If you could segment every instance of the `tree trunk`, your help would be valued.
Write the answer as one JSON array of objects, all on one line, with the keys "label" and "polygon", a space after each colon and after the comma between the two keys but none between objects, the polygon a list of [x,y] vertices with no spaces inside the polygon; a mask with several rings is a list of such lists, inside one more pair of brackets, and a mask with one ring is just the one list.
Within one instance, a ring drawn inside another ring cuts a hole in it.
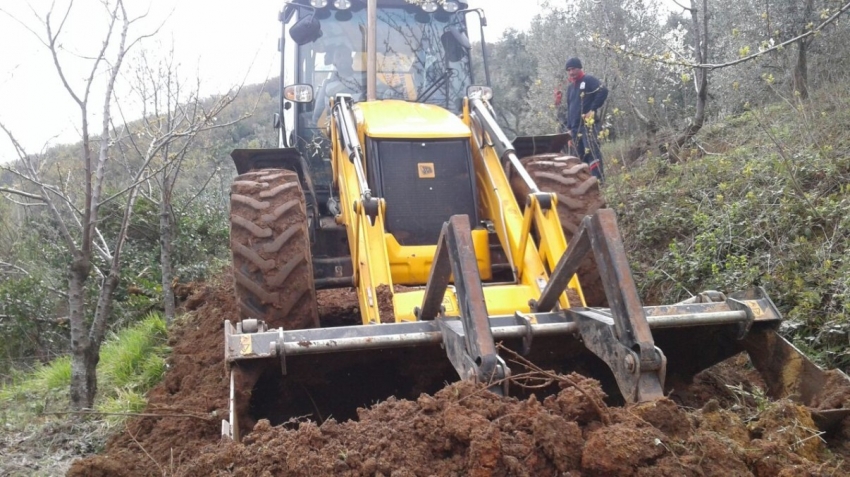
[{"label": "tree trunk", "polygon": [[807,55],[808,43],[807,39],[802,39],[796,42],[798,47],[797,60],[794,68],[793,77],[793,83],[794,93],[798,95],[802,99],[808,99],[807,68]]},{"label": "tree trunk", "polygon": [[70,388],[72,408],[76,410],[92,409],[97,389],[97,381],[96,368],[99,358],[99,352],[93,351],[93,347],[89,345],[84,347],[77,347],[73,349],[72,355],[71,378],[71,388]]},{"label": "tree trunk", "polygon": [[69,320],[71,331],[71,374],[70,399],[72,408],[76,410],[91,408],[96,391],[96,375],[97,353],[92,357],[90,340],[85,320],[84,293],[85,284],[90,271],[90,264],[85,254],[80,251],[75,251],[69,271]]},{"label": "tree trunk", "polygon": [[[690,125],[683,130],[670,145],[669,158],[672,162],[678,162],[680,158],[680,150],[687,142],[697,134],[704,124],[706,107],[708,96],[708,70],[704,68],[695,68],[695,83],[697,94],[697,100],[695,114]],[[707,61],[709,54],[708,13],[707,0],[703,0],[701,11],[696,6],[696,0],[691,0],[691,11],[694,40],[694,51],[696,63],[703,64]]]},{"label": "tree trunk", "polygon": [[[812,38],[803,38],[797,41],[797,57],[793,72],[792,84],[795,92],[801,99],[808,99],[807,62],[807,53],[808,47]],[[814,0],[804,0],[803,10],[801,22],[802,26],[799,33],[806,33],[809,29],[809,23],[813,18],[815,10]]]},{"label": "tree trunk", "polygon": [[[175,315],[175,298],[173,286],[172,241],[173,241],[173,220],[171,212],[171,196],[170,192],[165,192],[160,203],[160,231],[161,265],[162,285],[164,305],[164,312],[167,325],[171,324]],[[166,181],[164,187],[168,186]]]}]

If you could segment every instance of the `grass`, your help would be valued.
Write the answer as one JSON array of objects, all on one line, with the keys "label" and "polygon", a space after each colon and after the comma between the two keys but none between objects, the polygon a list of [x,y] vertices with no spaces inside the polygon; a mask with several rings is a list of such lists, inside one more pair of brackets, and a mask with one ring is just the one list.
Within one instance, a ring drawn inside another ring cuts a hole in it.
[{"label": "grass", "polygon": [[[167,333],[164,317],[156,313],[152,313],[134,325],[109,336],[102,347],[98,369],[98,395],[95,407],[97,411],[113,413],[138,412],[145,407],[145,393],[160,381],[166,370],[165,359],[168,351],[165,345]],[[67,393],[71,378],[71,363],[69,357],[62,357],[29,373],[16,376],[0,389],[0,404],[4,408],[3,419],[6,424],[25,424],[46,412],[61,410],[67,405]],[[108,423],[117,423],[122,419],[113,416],[107,419]]]},{"label": "grass", "polygon": [[160,379],[165,369],[163,347],[167,331],[164,319],[158,314],[151,314],[136,325],[126,329],[115,335],[105,343],[101,351],[100,363],[98,369],[98,378],[101,386],[117,389],[134,388],[148,389]]}]

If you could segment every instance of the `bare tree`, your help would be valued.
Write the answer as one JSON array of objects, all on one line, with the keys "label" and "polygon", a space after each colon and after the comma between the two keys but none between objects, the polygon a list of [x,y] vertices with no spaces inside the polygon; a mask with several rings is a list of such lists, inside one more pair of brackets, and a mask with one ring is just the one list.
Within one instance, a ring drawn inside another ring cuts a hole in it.
[{"label": "bare tree", "polygon": [[[66,187],[69,181],[50,184],[43,173],[39,156],[28,154],[9,129],[0,125],[19,153],[19,162],[4,167],[27,185],[17,189],[8,188],[4,191],[46,206],[57,225],[70,257],[68,265],[68,300],[72,366],[70,397],[71,406],[76,409],[91,408],[97,391],[96,367],[113,303],[113,293],[119,282],[122,250],[125,244],[134,204],[137,197],[137,185],[144,177],[145,166],[138,169],[132,182],[118,194],[103,198],[105,178],[114,139],[110,125],[115,87],[128,50],[147,34],[128,41],[129,28],[144,16],[130,18],[123,0],[103,0],[102,5],[106,20],[106,30],[98,50],[88,55],[78,54],[76,59],[87,62],[89,70],[79,89],[72,85],[60,54],[67,51],[62,45],[63,31],[75,4],[71,0],[63,12],[54,11],[55,6],[43,17],[36,15],[44,32],[38,32],[13,16],[25,28],[35,35],[50,52],[55,69],[62,84],[79,109],[80,117],[80,161],[83,166],[81,181],[84,191],[81,201]],[[102,205],[119,197],[124,199],[123,215],[118,232],[110,241],[98,228]],[[92,89],[103,88],[100,135],[91,132]],[[101,282],[92,317],[87,317],[86,285],[93,271]]]},{"label": "bare tree", "polygon": [[[694,116],[690,122],[678,135],[670,145],[669,153],[672,160],[678,160],[678,154],[682,146],[694,137],[702,127],[705,121],[706,107],[708,96],[708,79],[709,69],[696,66],[694,70],[694,84],[697,96]],[[709,57],[709,47],[710,43],[708,27],[709,21],[708,0],[702,0],[701,8],[697,4],[698,0],[690,0],[690,7],[687,9],[690,13],[692,21],[693,55],[693,64],[698,65],[706,64]]]},{"label": "bare tree", "polygon": [[[804,99],[808,98],[808,51],[811,44],[815,37],[809,36],[797,39],[797,54],[795,64],[793,70],[792,83],[794,92]],[[804,34],[813,27],[813,23],[815,19],[815,4],[814,0],[804,0],[800,6],[797,1],[790,2],[789,10],[789,14],[795,21],[797,30],[792,32],[795,34]]]},{"label": "bare tree", "polygon": [[[188,154],[198,135],[210,130],[229,126],[251,114],[247,113],[233,121],[218,121],[218,115],[231,104],[240,91],[241,85],[224,94],[207,100],[201,98],[199,80],[186,92],[186,83],[180,79],[178,68],[173,61],[173,49],[166,59],[152,66],[146,54],[141,54],[136,66],[133,89],[143,106],[142,120],[130,125],[125,119],[123,127],[129,151],[121,150],[130,171],[134,169],[128,164],[135,162],[149,165],[151,169],[146,182],[147,187],[141,189],[143,195],[158,206],[159,216],[161,273],[165,316],[169,325],[175,316],[174,269],[173,244],[177,234],[174,206],[174,190]],[[199,191],[191,197],[189,202],[198,196],[218,171],[214,169]],[[136,160],[132,161],[128,155],[133,155]]]}]

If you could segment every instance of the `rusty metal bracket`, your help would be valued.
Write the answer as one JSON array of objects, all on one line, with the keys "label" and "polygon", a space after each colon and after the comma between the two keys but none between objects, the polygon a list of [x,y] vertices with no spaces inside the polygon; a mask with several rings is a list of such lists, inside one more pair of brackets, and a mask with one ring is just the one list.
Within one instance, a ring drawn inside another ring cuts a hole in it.
[{"label": "rusty metal bracket", "polygon": [[449,283],[452,271],[446,240],[444,238],[448,224],[445,224],[443,228],[440,236],[424,294],[422,305],[415,310],[415,314],[418,320],[432,320],[441,314],[442,302]]},{"label": "rusty metal bracket", "polygon": [[588,253],[593,252],[610,307],[610,316],[579,309],[565,310],[574,317],[587,347],[606,362],[615,375],[622,394],[629,402],[639,402],[663,397],[663,385],[666,373],[666,359],[662,351],[656,347],[628,262],[614,212],[609,209],[600,209],[594,214],[585,218],[569,245],[567,251],[558,262],[548,283],[535,306],[535,311],[548,311],[554,308],[560,295],[566,288],[568,282]]},{"label": "rusty metal bracket", "polygon": [[[664,397],[663,390],[667,361],[662,351],[656,347],[640,346],[634,349],[627,346],[617,339],[613,320],[606,315],[589,310],[569,309],[565,313],[577,322],[582,339],[586,347],[605,362],[612,371],[622,395],[627,402],[641,402],[654,400]],[[648,362],[642,358],[648,354],[654,359]]]},{"label": "rusty metal bracket", "polygon": [[472,379],[488,384],[494,392],[505,392],[497,383],[504,384],[509,373],[507,367],[497,354],[490,323],[471,235],[471,230],[468,215],[454,215],[443,226],[419,315],[420,319],[428,320],[436,317],[451,274],[455,277],[454,283],[460,311],[460,320],[447,320],[441,317],[437,319],[448,357],[461,378]]}]

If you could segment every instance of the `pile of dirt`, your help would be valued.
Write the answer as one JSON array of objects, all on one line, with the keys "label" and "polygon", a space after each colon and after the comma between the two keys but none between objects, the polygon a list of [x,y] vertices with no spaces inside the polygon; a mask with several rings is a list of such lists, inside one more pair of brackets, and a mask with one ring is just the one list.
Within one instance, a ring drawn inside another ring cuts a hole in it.
[{"label": "pile of dirt", "polygon": [[806,410],[788,401],[774,403],[749,424],[712,400],[700,410],[688,412],[669,399],[621,408],[602,405],[603,394],[597,381],[572,374],[564,379],[573,383],[542,402],[533,397],[523,401],[501,398],[469,382],[454,383],[432,396],[422,395],[416,402],[391,399],[359,413],[359,421],[314,423],[302,422],[295,431],[282,426],[273,428],[262,420],[242,444],[228,443],[205,448],[198,458],[179,471],[188,475],[293,475],[410,476],[449,475],[489,476],[508,475],[678,475],[755,475],[760,476],[841,474],[850,470],[842,461],[831,459]]},{"label": "pile of dirt", "polygon": [[[396,476],[433,475],[760,475],[842,475],[850,470],[838,457],[850,458],[850,421],[828,442],[822,440],[807,410],[787,401],[768,402],[744,384],[737,393],[727,386],[741,363],[731,362],[702,374],[684,401],[666,400],[624,407],[607,407],[598,381],[574,374],[563,378],[560,393],[541,399],[532,397],[525,400],[498,397],[469,382],[453,383],[432,396],[423,394],[416,400],[390,399],[358,413],[358,421],[294,422],[273,428],[262,419],[242,443],[220,442],[220,421],[227,416],[228,379],[223,361],[223,320],[238,316],[229,279],[218,284],[200,287],[186,300],[195,308],[174,331],[171,345],[173,350],[165,380],[150,392],[146,415],[128,421],[125,431],[111,438],[104,454],[75,462],[68,475],[392,475]],[[337,317],[344,315],[350,289],[326,297]]]},{"label": "pile of dirt", "polygon": [[164,380],[148,393],[148,405],[144,414],[154,415],[127,420],[125,431],[115,435],[107,442],[105,454],[77,461],[72,465],[68,475],[162,475],[164,471],[184,464],[196,456],[200,448],[218,440],[221,434],[221,418],[227,416],[229,381],[224,363],[223,348],[223,321],[238,316],[231,280],[221,280],[220,283],[196,286],[183,305],[188,311],[172,329],[169,344],[172,350]]}]

